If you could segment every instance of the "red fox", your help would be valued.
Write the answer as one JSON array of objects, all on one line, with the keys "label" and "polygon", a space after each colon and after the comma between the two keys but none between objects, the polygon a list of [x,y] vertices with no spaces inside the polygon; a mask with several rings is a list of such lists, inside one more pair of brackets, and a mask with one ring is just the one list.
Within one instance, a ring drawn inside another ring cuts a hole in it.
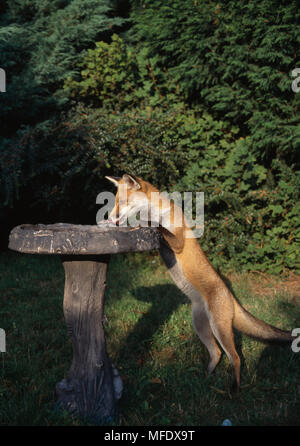
[{"label": "red fox", "polygon": [[[220,347],[224,350],[232,366],[232,390],[238,391],[240,387],[240,359],[235,347],[233,331],[233,327],[247,335],[266,342],[293,342],[291,332],[282,330],[272,326],[254,317],[240,305],[211,264],[202,250],[197,239],[193,237],[192,232],[181,209],[169,200],[163,197],[160,201],[156,201],[154,207],[159,207],[157,215],[169,214],[170,219],[169,224],[163,224],[162,218],[158,218],[159,228],[163,241],[160,248],[160,253],[175,283],[184,294],[188,296],[192,304],[192,317],[194,328],[200,339],[208,350],[210,357],[208,368],[208,374],[212,373],[219,362],[221,355]],[[154,192],[159,194],[159,190],[140,178],[125,174],[122,178],[106,177],[118,187],[115,205],[109,216],[109,220],[117,224],[144,208],[151,202],[151,196]],[[174,225],[175,212],[182,214],[182,224],[178,226]],[[127,199],[122,198],[119,191],[125,187]],[[151,217],[146,213],[149,223]]]}]

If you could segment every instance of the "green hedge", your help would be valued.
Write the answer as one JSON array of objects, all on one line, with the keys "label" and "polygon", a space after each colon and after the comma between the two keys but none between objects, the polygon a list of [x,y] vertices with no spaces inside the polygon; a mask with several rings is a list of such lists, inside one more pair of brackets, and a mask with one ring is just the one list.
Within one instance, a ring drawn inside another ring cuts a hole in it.
[{"label": "green hedge", "polygon": [[[11,65],[14,76],[10,81],[10,90],[3,103],[3,120],[15,118],[14,131],[5,131],[0,142],[0,216],[3,221],[12,210],[17,213],[14,222],[22,222],[24,208],[36,221],[63,220],[94,223],[97,209],[95,202],[97,193],[109,187],[103,176],[127,172],[141,176],[163,190],[205,191],[205,233],[201,242],[216,266],[277,273],[292,269],[299,272],[300,212],[300,170],[299,153],[300,143],[299,108],[300,94],[292,91],[291,71],[299,65],[299,15],[296,1],[285,3],[269,0],[209,2],[202,0],[156,0],[132,1],[130,10],[124,3],[116,1],[112,10],[108,4],[90,0],[50,3],[46,0],[38,4],[33,0],[29,0],[24,7],[28,14],[19,20],[20,3],[6,7],[0,22],[7,25],[0,33],[0,66],[6,61]],[[41,38],[49,32],[58,49],[48,54],[47,43]],[[56,24],[70,20],[70,26],[63,28],[62,39]],[[50,23],[45,22],[45,6],[51,9]],[[92,15],[94,10],[100,22],[98,30]],[[22,66],[20,55],[23,50],[27,55]],[[118,11],[129,17],[129,21],[118,17]],[[26,82],[21,90],[17,85],[21,78]],[[123,33],[114,34],[121,26]]]},{"label": "green hedge", "polygon": [[19,140],[8,146],[2,152],[2,179],[1,190],[8,200],[7,205],[30,200],[32,212],[42,203],[47,203],[47,208],[56,215],[75,218],[76,213],[82,217],[82,207],[94,224],[97,208],[95,204],[97,194],[110,187],[103,177],[108,174],[118,175],[127,172],[138,175],[151,182],[162,190],[205,191],[205,232],[201,244],[217,266],[253,270],[260,270],[278,273],[288,269],[299,270],[298,251],[300,236],[299,202],[300,174],[296,173],[281,160],[273,160],[271,173],[257,162],[251,151],[251,139],[236,138],[236,129],[228,127],[228,123],[216,121],[207,113],[200,116],[191,111],[187,113],[135,110],[110,114],[104,109],[94,110],[80,106],[61,122],[44,128],[38,127],[33,131],[24,132]]}]

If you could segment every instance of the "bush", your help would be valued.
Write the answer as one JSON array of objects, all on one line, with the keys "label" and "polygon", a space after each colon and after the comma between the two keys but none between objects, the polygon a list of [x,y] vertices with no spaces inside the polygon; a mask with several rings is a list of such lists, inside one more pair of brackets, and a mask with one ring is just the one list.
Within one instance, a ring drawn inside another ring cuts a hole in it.
[{"label": "bush", "polygon": [[143,48],[137,53],[134,48],[127,45],[118,35],[114,34],[109,44],[102,41],[96,42],[94,50],[90,48],[77,67],[80,72],[80,76],[74,77],[68,76],[64,84],[65,94],[70,97],[95,107],[101,106],[118,111],[137,107],[142,108],[160,106],[168,109],[172,105],[180,105],[180,97],[178,88],[169,77],[166,70],[161,70],[158,66],[159,57],[148,57],[147,52]]},{"label": "bush", "polygon": [[189,107],[203,105],[217,120],[228,121],[234,126],[238,126],[242,137],[251,136],[252,140],[250,147],[254,156],[268,167],[274,158],[283,158],[288,164],[295,163],[300,167],[298,153],[300,143],[298,116],[300,96],[291,90],[292,79],[290,75],[292,70],[299,65],[299,53],[300,37],[297,24],[298,7],[296,0],[286,4],[276,0],[256,0],[249,2],[234,0],[228,0],[221,2],[207,2],[203,0],[145,0],[142,5],[134,0],[131,18],[133,25],[129,32],[130,43],[135,45],[137,52],[143,50],[149,59],[160,55],[155,68],[162,72],[167,71],[170,77],[180,90]]},{"label": "bush", "polygon": [[122,113],[109,114],[106,109],[93,110],[78,106],[76,110],[71,111],[60,120],[39,124],[34,129],[28,127],[19,132],[14,140],[5,140],[0,151],[0,184],[2,212],[9,208],[20,207],[21,203],[31,209],[31,215],[37,214],[42,218],[43,212],[51,212],[52,218],[70,218],[74,221],[82,217],[83,204],[89,218],[95,216],[95,202],[97,194],[110,186],[104,176],[110,174],[134,173],[142,176],[165,188],[176,181],[183,172],[183,162],[173,139],[165,135],[174,124],[172,114],[148,115],[144,112],[132,111],[128,114]]},{"label": "bush", "polygon": [[251,139],[236,137],[238,130],[225,122],[214,120],[209,114],[192,111],[185,114],[173,111],[166,113],[159,110],[135,110],[110,114],[104,109],[94,110],[79,106],[59,123],[43,127],[37,126],[33,132],[23,131],[13,145],[3,146],[0,159],[2,199],[7,206],[16,202],[32,208],[31,215],[39,214],[39,218],[45,220],[42,213],[46,205],[54,219],[95,223],[96,208],[95,203],[97,194],[102,190],[107,190],[110,186],[104,178],[105,175],[121,175],[126,172],[141,176],[162,190],[201,191],[205,192],[205,234],[200,242],[217,267],[267,271],[278,273],[288,269],[299,270],[297,251],[300,239],[299,198],[300,175],[282,161],[274,160],[269,170],[257,162],[251,151]]},{"label": "bush", "polygon": [[88,0],[29,0],[25,1],[8,1],[0,18],[0,67],[5,69],[7,73],[7,93],[1,96],[0,118],[1,122],[0,136],[12,136],[24,125],[32,125],[50,118],[66,107],[67,98],[63,89],[63,84],[67,76],[75,75],[78,61],[82,59],[85,51],[97,40],[109,40],[112,33],[126,22],[123,18],[117,16],[112,2],[105,0],[100,1]]},{"label": "bush", "polygon": [[279,160],[273,160],[271,168],[267,169],[257,162],[251,151],[251,138],[236,140],[230,144],[222,139],[219,142],[223,149],[213,144],[200,153],[197,160],[191,159],[182,178],[176,186],[182,190],[202,190],[205,194],[205,231],[202,243],[203,248],[212,256],[215,266],[264,271],[279,273],[289,269],[299,270],[298,256],[300,239],[300,207],[299,203],[300,193],[300,173]]},{"label": "bush", "polygon": [[[127,172],[141,176],[163,190],[205,191],[205,233],[201,243],[217,266],[279,273],[287,269],[299,270],[297,255],[300,240],[299,193],[300,182],[298,109],[300,96],[291,90],[291,70],[297,66],[297,51],[300,42],[297,30],[297,5],[295,1],[284,4],[270,0],[207,2],[200,0],[156,0],[132,1],[130,15],[131,28],[120,36],[113,33],[119,25],[130,22],[120,18],[107,1],[99,2],[73,0],[67,3],[29,0],[26,4],[5,5],[1,23],[6,23],[0,34],[1,57],[11,65],[13,74],[10,89],[3,103],[3,118],[15,122],[0,143],[0,213],[4,220],[13,206],[20,212],[30,206],[31,214],[42,221],[63,219],[75,222],[95,222],[97,193],[110,187],[103,179],[106,174],[119,175]],[[127,4],[116,1],[115,5],[124,16],[128,16]],[[61,107],[71,108],[70,112],[58,118]],[[51,30],[51,40],[38,41]],[[60,39],[61,23],[69,22]],[[24,7],[26,14],[19,19],[18,11]],[[24,81],[21,90],[18,86],[20,75]],[[26,55],[24,68],[21,53]],[[22,222],[20,215],[13,220]],[[48,8],[51,14],[48,24]]]}]

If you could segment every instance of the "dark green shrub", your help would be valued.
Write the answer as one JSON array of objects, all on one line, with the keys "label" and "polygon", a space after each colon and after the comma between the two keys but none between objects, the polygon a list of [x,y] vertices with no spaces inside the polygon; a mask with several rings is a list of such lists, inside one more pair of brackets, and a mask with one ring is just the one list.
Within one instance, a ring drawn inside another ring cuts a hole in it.
[{"label": "dark green shrub", "polygon": [[97,1],[91,0],[29,0],[25,1],[8,1],[4,12],[0,17],[0,67],[7,71],[7,92],[1,96],[0,118],[1,124],[0,135],[11,136],[24,124],[34,125],[52,117],[66,105],[67,98],[63,89],[63,84],[67,76],[75,75],[77,62],[83,57],[84,51],[93,45],[96,40],[109,40],[113,32],[121,27],[125,20],[117,16],[113,2],[106,0]]},{"label": "dark green shrub", "polygon": [[137,53],[134,47],[129,46],[118,36],[114,33],[110,43],[102,42],[96,42],[94,49],[90,49],[78,64],[81,75],[76,77],[68,76],[64,84],[65,93],[70,97],[94,106],[104,106],[109,109],[120,110],[137,107],[142,108],[160,106],[167,108],[180,102],[179,90],[165,70],[161,70],[158,65],[159,58],[148,56],[147,50],[143,48]]},{"label": "dark green shrub", "polygon": [[[209,2],[202,0],[156,0],[132,1],[130,15],[131,28],[120,37],[112,33],[125,21],[117,16],[117,11],[128,17],[127,3],[115,2],[71,1],[9,2],[2,9],[0,39],[0,66],[10,67],[9,92],[1,96],[1,116],[5,138],[0,141],[0,217],[5,220],[10,208],[21,215],[14,219],[23,223],[22,210],[42,221],[52,219],[94,223],[97,209],[95,199],[99,192],[110,187],[104,179],[105,174],[120,174],[127,172],[141,176],[163,190],[205,191],[205,232],[201,242],[216,266],[267,271],[277,273],[289,269],[299,271],[298,255],[300,238],[299,193],[299,156],[300,140],[298,115],[300,95],[292,91],[290,73],[299,63],[298,9],[295,1],[285,3],[269,0]],[[70,112],[58,118],[61,107],[72,108]]]},{"label": "dark green shrub", "polygon": [[274,160],[269,170],[259,164],[251,152],[251,138],[236,138],[237,129],[229,126],[227,122],[215,121],[209,114],[172,112],[164,113],[158,110],[134,111],[110,114],[105,109],[93,110],[79,106],[76,111],[71,113],[55,126],[51,123],[46,127],[37,126],[33,132],[24,131],[13,144],[2,147],[0,162],[2,183],[1,188],[3,200],[7,205],[24,203],[34,216],[41,204],[46,205],[56,219],[95,223],[97,207],[95,203],[97,194],[111,187],[103,177],[108,174],[120,175],[126,172],[138,175],[151,182],[162,190],[205,191],[205,232],[200,242],[217,267],[225,267],[269,271],[276,273],[289,269],[299,270],[298,251],[300,236],[299,202],[300,174],[280,160]]},{"label": "dark green shrub", "polygon": [[282,157],[289,163],[300,162],[297,153],[300,147],[299,124],[299,115],[300,94],[295,94],[291,88],[292,80],[291,71],[300,64],[299,57],[300,38],[298,5],[295,0],[287,3],[270,0],[255,0],[250,2],[233,0],[207,2],[203,0],[146,0],[142,2],[134,1],[131,17],[133,26],[129,32],[130,42],[136,46],[136,51],[143,50],[149,58],[159,56],[156,69],[162,72],[167,70],[170,77],[180,90],[190,106],[202,104],[214,117],[238,126],[242,137],[252,135],[251,151],[267,167],[275,157]]},{"label": "dark green shrub", "polygon": [[18,133],[14,140],[5,140],[0,151],[0,193],[4,207],[18,207],[21,202],[25,203],[34,215],[36,207],[43,204],[43,209],[54,212],[58,219],[70,217],[78,220],[78,211],[95,211],[96,195],[110,186],[104,176],[111,173],[120,174],[126,172],[138,174],[166,189],[170,184],[174,184],[183,172],[183,161],[174,139],[166,136],[171,127],[175,126],[173,114],[151,114],[135,111],[128,113],[110,114],[105,110],[86,109],[80,106],[58,122],[51,121],[38,125],[33,129],[28,127]]}]

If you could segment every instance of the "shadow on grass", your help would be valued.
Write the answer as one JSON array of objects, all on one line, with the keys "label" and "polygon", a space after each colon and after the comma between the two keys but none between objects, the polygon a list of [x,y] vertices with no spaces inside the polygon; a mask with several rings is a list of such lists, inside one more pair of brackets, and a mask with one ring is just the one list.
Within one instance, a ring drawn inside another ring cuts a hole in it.
[{"label": "shadow on grass", "polygon": [[[179,306],[190,301],[179,290],[174,284],[164,284],[151,287],[139,287],[131,291],[138,301],[149,302],[153,305],[139,320],[132,331],[125,340],[118,356],[121,362],[128,356],[143,354],[146,357],[150,349],[150,344],[154,335],[169,319]],[[257,371],[257,382],[263,381],[267,374],[274,385],[280,385],[281,379],[277,379],[277,374],[284,377],[288,377],[290,371],[294,374],[297,361],[299,363],[300,353],[296,362],[295,354],[291,349],[291,345],[285,345],[281,346],[277,345],[264,344],[265,346],[258,360]],[[284,312],[291,324],[285,329],[291,329],[297,326],[297,321],[299,321],[299,306],[283,301],[280,304],[282,315]],[[243,367],[245,360],[243,353],[243,335],[239,332],[234,330],[235,343],[237,351],[241,359],[242,378],[243,376]],[[238,302],[239,300],[233,290],[232,284],[230,280],[223,276],[222,278]],[[201,343],[197,336],[196,340]],[[206,358],[208,362],[208,352]]]},{"label": "shadow on grass", "polygon": [[[168,283],[163,285],[156,285],[152,287],[139,287],[131,291],[137,300],[153,304],[150,308],[139,320],[136,324],[133,330],[124,341],[118,355],[118,360],[121,363],[131,357],[135,356],[137,358],[142,357],[145,361],[149,353],[151,341],[156,332],[162,329],[163,325],[167,322],[180,305],[185,304],[189,305],[191,312],[191,307],[188,298],[174,285]],[[198,337],[194,330],[194,340],[203,351],[205,356],[203,359],[204,369],[198,371],[206,375],[206,372],[209,360],[209,355],[207,350]],[[236,347],[242,362],[244,361],[242,350],[242,336],[239,332],[235,332],[235,339]],[[228,375],[228,377],[228,383],[230,380]],[[222,353],[225,354],[221,348]]]},{"label": "shadow on grass", "polygon": [[180,305],[187,303],[187,300],[183,294],[172,284],[166,284],[162,285],[156,285],[152,287],[139,287],[133,290],[132,291],[133,296],[138,300],[151,303],[152,304],[150,308],[139,320],[136,324],[133,331],[128,335],[124,342],[119,355],[120,360],[129,354],[129,355],[133,353],[136,355],[147,350],[154,335],[172,315]]},{"label": "shadow on grass", "polygon": [[[35,420],[34,424],[69,422],[61,419],[48,419],[47,409],[41,410],[39,396],[46,393],[54,394],[54,384],[62,377],[63,369],[69,370],[69,359],[62,368],[61,363],[69,353],[70,349],[66,342],[65,326],[63,321],[57,334],[57,320],[62,319],[63,269],[53,258],[46,260],[43,256],[43,262],[34,256],[11,254],[11,257],[3,256],[2,269],[3,290],[2,303],[7,305],[7,330],[12,330],[11,326],[16,320],[16,327],[26,332],[31,327],[35,330],[29,333],[29,337],[16,331],[14,340],[20,339],[20,344],[11,363],[12,370],[3,370],[11,382],[12,392],[8,389],[10,397],[10,416],[6,415],[9,423],[29,423]],[[296,407],[299,396],[299,364],[300,354],[295,354],[287,347],[265,346],[255,366],[255,392],[250,389],[241,390],[241,398],[230,400],[226,392],[216,393],[211,386],[228,391],[224,383],[230,381],[230,376],[217,369],[216,374],[207,379],[205,370],[208,360],[206,349],[202,349],[204,359],[195,364],[199,370],[188,370],[189,366],[183,366],[181,362],[171,361],[167,366],[170,376],[165,389],[158,384],[148,384],[145,388],[141,377],[133,371],[124,406],[131,413],[135,410],[144,414],[141,423],[167,423],[161,420],[161,413],[168,415],[171,410],[170,402],[176,400],[181,402],[182,412],[176,417],[170,416],[171,422],[182,423],[220,423],[234,411],[233,401],[236,402],[236,416],[238,420],[247,420],[251,425],[259,404],[272,415],[266,420],[273,424],[284,422],[299,424],[296,417],[299,412]],[[122,257],[120,262],[113,268],[110,282],[114,297],[120,299],[124,291],[130,289],[130,293],[138,300],[152,304],[135,325],[132,332],[125,338],[118,355],[121,364],[129,356],[137,360],[139,354],[144,355],[149,353],[154,335],[161,330],[163,326],[182,304],[188,303],[188,299],[171,283],[148,286],[134,287],[134,268],[122,262]],[[282,300],[278,305],[281,313],[290,322],[286,329],[299,326],[299,306]],[[155,397],[153,404],[157,410],[157,416],[153,420],[144,407],[144,400],[149,398],[151,392]],[[32,364],[28,362],[28,355],[26,343],[30,344],[30,336],[35,334],[43,327],[40,343],[33,344],[29,351],[32,356]],[[274,418],[277,409],[272,408],[283,401],[283,415],[286,406],[288,415],[282,420],[281,412]],[[235,338],[238,352],[241,356],[243,338],[240,333],[236,333]],[[24,402],[23,410],[19,408],[19,388],[22,393],[30,395]],[[203,346],[195,334],[192,340],[200,350]],[[49,367],[50,372],[40,373],[41,361],[45,361],[43,368]],[[38,382],[36,389],[32,390],[31,381]],[[23,375],[28,376],[28,382],[22,383]],[[48,408],[56,399],[56,395],[53,400],[49,399]],[[137,363],[131,362],[130,367],[135,367]],[[143,392],[140,396],[135,395],[137,391]],[[53,281],[48,281],[48,277],[54,277]],[[227,285],[232,289],[231,284],[226,280]],[[164,399],[168,398],[164,409]],[[242,386],[244,373],[242,368]],[[192,395],[191,401],[186,395]],[[45,283],[37,282],[41,279]]]}]

